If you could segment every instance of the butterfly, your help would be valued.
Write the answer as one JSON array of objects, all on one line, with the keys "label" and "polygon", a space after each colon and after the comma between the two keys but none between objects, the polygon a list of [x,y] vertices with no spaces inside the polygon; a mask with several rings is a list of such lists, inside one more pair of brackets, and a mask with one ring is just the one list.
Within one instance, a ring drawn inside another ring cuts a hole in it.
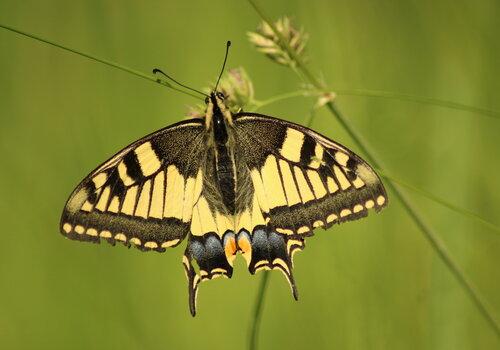
[{"label": "butterfly", "polygon": [[387,205],[387,196],[383,184],[372,168],[351,150],[304,126],[261,114],[241,112],[234,113],[228,108],[225,95],[215,89],[206,99],[206,111],[204,117],[181,121],[144,137],[124,148],[89,174],[70,195],[62,214],[59,231],[69,239],[98,243],[103,239],[114,245],[118,242],[146,251],[163,252],[187,239],[187,244],[182,261],[188,282],[190,313],[195,316],[198,283],[218,277],[232,277],[233,263],[239,252],[245,259],[250,273],[277,269],[283,273],[290,285],[293,296],[297,300],[298,294],[293,275],[293,257],[296,252],[304,249],[306,237],[312,236],[315,228],[328,228],[335,224],[358,219],[367,215],[369,209],[379,210]]}]

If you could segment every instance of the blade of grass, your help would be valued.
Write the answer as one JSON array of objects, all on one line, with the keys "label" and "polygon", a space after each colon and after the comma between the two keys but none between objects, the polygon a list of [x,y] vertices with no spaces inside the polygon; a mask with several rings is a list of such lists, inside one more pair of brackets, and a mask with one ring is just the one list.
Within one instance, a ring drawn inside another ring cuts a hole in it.
[{"label": "blade of grass", "polygon": [[261,101],[255,101],[252,110],[255,112],[260,109],[268,105],[287,99],[302,96],[306,96],[311,95],[311,91],[303,90],[296,90],[298,91],[294,91],[274,96],[268,99]]},{"label": "blade of grass", "polygon": [[447,201],[429,192],[425,191],[385,173],[381,170],[377,168],[377,173],[388,180],[422,195],[431,200],[458,213],[468,217],[477,221],[481,223],[489,228],[494,231],[500,233],[500,227],[469,210],[462,208]]},{"label": "blade of grass", "polygon": [[[364,89],[337,89],[335,92],[339,95],[346,95],[372,97],[395,99],[420,103],[476,113],[495,118],[500,118],[500,112],[498,111],[472,106],[450,101],[408,94],[399,93],[388,91]],[[126,72],[151,81],[168,87],[174,90],[199,99],[199,97],[188,92],[177,88],[167,82],[141,72],[111,61],[88,54],[62,45],[40,37],[30,33],[25,32],[10,26],[0,24],[0,27],[13,32],[76,54],[101,63]],[[260,109],[269,104],[285,99],[300,96],[307,96],[312,91],[302,90],[287,93],[273,97],[267,100],[256,103],[255,110]]]},{"label": "blade of grass", "polygon": [[[402,192],[394,186],[392,182],[388,182],[388,186],[411,218],[443,262],[467,293],[477,308],[492,328],[499,339],[500,337],[500,325],[487,305],[486,301],[482,296],[479,291],[461,268],[456,262],[444,243],[437,234],[433,232],[416,209]],[[264,22],[268,24],[280,41],[282,46],[296,63],[297,69],[301,71],[303,77],[313,86],[320,91],[327,91],[326,86],[319,81],[309,70],[302,61],[291,48],[269,18],[263,12],[254,0],[248,0],[251,5],[255,10]],[[364,141],[361,135],[354,127],[346,117],[341,113],[333,102],[326,103],[327,108],[342,126],[365,155],[366,159],[376,168],[382,168],[381,163]],[[262,293],[263,298],[266,293]]]},{"label": "blade of grass", "polygon": [[[500,119],[500,111],[492,110],[450,101],[444,100],[409,94],[406,94],[389,91],[365,89],[347,89],[341,88],[339,89],[335,89],[334,93],[338,96],[356,96],[382,98],[413,102],[426,105],[430,105],[473,113],[497,119]],[[316,95],[315,91],[307,90],[298,90],[278,95],[263,101],[255,101],[255,110],[260,109],[270,104],[283,100],[300,96],[307,97]]]},{"label": "blade of grass", "polygon": [[269,271],[264,271],[259,284],[257,297],[256,298],[253,317],[253,321],[250,329],[249,338],[249,349],[253,350],[257,349],[258,333],[259,335],[260,324],[262,313],[264,301],[264,297],[268,283],[269,277]]},{"label": "blade of grass", "polygon": [[433,98],[413,95],[388,91],[364,89],[336,89],[335,92],[339,95],[346,95],[372,97],[394,99],[419,103],[428,105],[432,105],[446,108],[470,112],[498,119],[500,119],[500,112],[498,111],[472,106],[451,101],[449,101]]},{"label": "blade of grass", "polygon": [[190,92],[179,89],[167,82],[150,75],[144,73],[119,64],[96,56],[91,55],[75,49],[70,48],[27,32],[22,31],[13,27],[5,25],[0,23],[0,27],[23,36],[39,41],[69,52],[103,64],[111,67],[150,81],[167,87],[178,92],[194,97],[198,99],[202,99],[198,96],[190,93]]}]

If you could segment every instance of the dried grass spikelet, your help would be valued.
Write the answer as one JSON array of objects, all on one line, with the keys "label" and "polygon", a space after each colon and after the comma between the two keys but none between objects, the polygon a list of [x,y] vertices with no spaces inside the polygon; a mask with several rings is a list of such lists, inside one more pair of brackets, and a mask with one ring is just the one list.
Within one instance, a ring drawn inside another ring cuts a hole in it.
[{"label": "dried grass spikelet", "polygon": [[[277,63],[287,66],[295,67],[296,63],[284,47],[278,36],[273,30],[270,25],[265,22],[262,22],[255,32],[248,32],[247,34],[250,42],[255,46],[258,51],[263,53]],[[303,58],[308,36],[302,29],[299,30],[295,28],[291,22],[290,18],[286,16],[277,20],[274,25],[277,30],[282,36],[296,56]]]},{"label": "dried grass spikelet", "polygon": [[[217,90],[223,93],[226,98],[225,100],[226,104],[233,113],[237,113],[246,106],[250,106],[255,103],[253,83],[246,72],[243,67],[236,67],[228,70],[222,77],[219,83]],[[194,106],[188,106],[188,110],[186,113],[186,118],[200,118],[204,117],[206,110],[206,104],[198,104]],[[212,83],[210,86],[203,89],[203,92],[210,94],[216,86]]]},{"label": "dried grass spikelet", "polygon": [[334,101],[336,97],[337,96],[335,92],[323,92],[318,95],[315,105],[313,107],[314,109],[318,109],[323,107],[327,104]]},{"label": "dried grass spikelet", "polygon": [[184,119],[196,119],[203,118],[205,115],[206,105],[202,104],[195,104],[197,105],[193,105],[187,106],[187,111],[186,111]]},{"label": "dried grass spikelet", "polygon": [[232,112],[236,112],[253,103],[254,103],[254,91],[253,84],[243,67],[237,67],[229,70],[220,81],[218,90],[222,92],[226,97],[226,103]]}]

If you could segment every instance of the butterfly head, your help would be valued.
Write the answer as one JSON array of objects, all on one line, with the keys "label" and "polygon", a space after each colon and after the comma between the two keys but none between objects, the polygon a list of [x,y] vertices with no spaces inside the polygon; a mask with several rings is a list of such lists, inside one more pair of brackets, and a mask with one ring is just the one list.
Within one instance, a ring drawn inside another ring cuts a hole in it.
[{"label": "butterfly head", "polygon": [[226,46],[226,50],[223,63],[222,68],[216,83],[214,89],[209,96],[206,96],[205,103],[207,104],[207,108],[205,117],[205,121],[206,129],[209,130],[213,125],[214,131],[218,128],[217,127],[225,129],[227,124],[231,126],[233,125],[232,115],[224,100],[225,100],[225,95],[217,89],[225,67],[231,42],[227,40]]},{"label": "butterfly head", "polygon": [[222,123],[232,126],[233,124],[232,114],[231,113],[225,102],[225,96],[222,92],[216,91],[212,91],[210,95],[206,97],[205,102],[207,105],[205,117],[205,125],[207,130],[212,128],[213,124],[218,124]]}]

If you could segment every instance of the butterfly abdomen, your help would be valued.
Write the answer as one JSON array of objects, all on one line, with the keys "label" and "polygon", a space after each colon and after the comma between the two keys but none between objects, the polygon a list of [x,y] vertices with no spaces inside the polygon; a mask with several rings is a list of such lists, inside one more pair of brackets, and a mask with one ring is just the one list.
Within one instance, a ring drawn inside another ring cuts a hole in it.
[{"label": "butterfly abdomen", "polygon": [[223,203],[229,213],[234,214],[235,210],[235,199],[236,185],[234,157],[232,149],[230,146],[229,139],[228,130],[225,124],[224,119],[220,111],[216,110],[213,117],[213,132],[215,147],[215,171],[219,190],[222,197]]},{"label": "butterfly abdomen", "polygon": [[224,205],[229,213],[234,214],[235,208],[235,187],[236,183],[235,179],[234,162],[232,157],[228,148],[224,146],[218,146],[217,148],[216,165],[215,163],[217,181]]}]

